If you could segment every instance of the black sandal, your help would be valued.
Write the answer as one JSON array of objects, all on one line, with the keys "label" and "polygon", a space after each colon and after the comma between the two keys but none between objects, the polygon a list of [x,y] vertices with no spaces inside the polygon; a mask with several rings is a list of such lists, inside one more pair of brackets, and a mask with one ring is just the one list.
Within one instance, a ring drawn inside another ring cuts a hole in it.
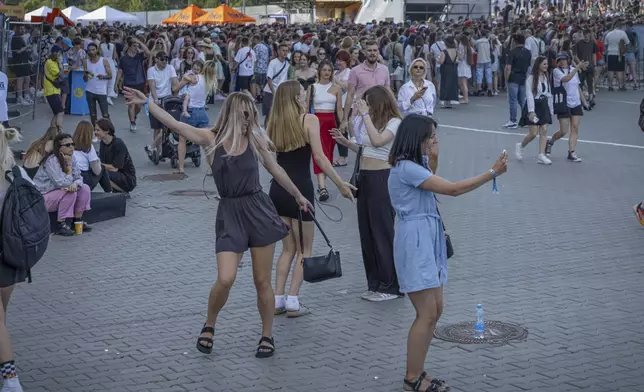
[{"label": "black sandal", "polygon": [[319,201],[322,202],[326,201],[328,200],[330,195],[329,194],[328,190],[325,188],[321,188],[318,190],[319,194]]},{"label": "black sandal", "polygon": [[[273,356],[275,351],[274,339],[262,336],[258,344],[255,356],[257,358],[267,358]],[[262,343],[267,343],[271,345],[271,346],[262,345]]]},{"label": "black sandal", "polygon": [[[208,354],[212,354],[213,344],[213,337],[204,337],[200,336],[197,341],[197,348],[201,353]],[[210,333],[214,335],[214,328],[204,325],[199,335],[206,333]],[[203,343],[209,344],[209,346],[202,344]]]},{"label": "black sandal", "polygon": [[423,372],[418,379],[414,381],[404,380],[404,384],[409,387],[414,388],[410,391],[419,392],[446,392],[450,390],[450,388],[445,381],[435,378],[430,380],[430,385],[423,391],[420,389],[423,381],[426,380],[427,373]]}]

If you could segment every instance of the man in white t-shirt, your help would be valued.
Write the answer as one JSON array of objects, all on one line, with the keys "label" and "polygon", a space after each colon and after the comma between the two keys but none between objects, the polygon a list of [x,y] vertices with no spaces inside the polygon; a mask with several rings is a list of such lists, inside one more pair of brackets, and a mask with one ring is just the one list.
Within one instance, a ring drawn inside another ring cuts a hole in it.
[{"label": "man in white t-shirt", "polygon": [[248,37],[243,37],[241,43],[242,47],[235,55],[233,67],[234,71],[237,75],[235,86],[235,91],[243,91],[249,93],[252,79],[254,75],[255,64],[257,57],[254,51],[250,48]]},{"label": "man in white t-shirt", "polygon": [[[177,79],[177,75],[174,67],[168,65],[168,57],[166,53],[162,51],[156,54],[155,59],[155,65],[147,70],[147,80],[150,93],[150,97],[156,104],[161,105],[163,99],[170,96],[177,91],[180,85]],[[154,131],[153,143],[144,148],[152,162],[158,163],[161,151],[161,137],[162,125],[155,117],[150,114],[150,126]]]},{"label": "man in white t-shirt", "polygon": [[623,48],[626,49],[630,43],[630,41],[626,33],[623,31],[621,22],[616,22],[611,31],[607,33],[604,39],[604,44],[606,49],[607,61],[608,81],[609,91],[613,91],[613,82],[614,74],[617,73],[618,87],[622,90],[626,90],[624,81],[625,61],[624,53],[620,52],[620,42],[623,41]]},{"label": "man in white t-shirt", "polygon": [[278,57],[270,61],[267,69],[266,78],[267,82],[263,90],[262,111],[265,118],[264,125],[266,126],[272,105],[274,95],[280,84],[286,81],[288,77],[289,65],[287,58],[286,58],[290,49],[286,43],[281,43],[278,47]]}]

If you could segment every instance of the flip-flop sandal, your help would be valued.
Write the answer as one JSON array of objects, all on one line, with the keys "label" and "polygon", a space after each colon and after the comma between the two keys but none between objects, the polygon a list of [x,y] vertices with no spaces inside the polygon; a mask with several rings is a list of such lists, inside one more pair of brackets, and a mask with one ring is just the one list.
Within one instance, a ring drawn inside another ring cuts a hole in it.
[{"label": "flip-flop sandal", "polygon": [[347,162],[341,163],[337,161],[333,163],[333,166],[336,167],[343,167],[348,165],[348,163]]},{"label": "flip-flop sandal", "polygon": [[295,318],[303,316],[310,314],[310,310],[306,307],[300,304],[300,305],[299,309],[292,311],[286,311],[287,318]]}]

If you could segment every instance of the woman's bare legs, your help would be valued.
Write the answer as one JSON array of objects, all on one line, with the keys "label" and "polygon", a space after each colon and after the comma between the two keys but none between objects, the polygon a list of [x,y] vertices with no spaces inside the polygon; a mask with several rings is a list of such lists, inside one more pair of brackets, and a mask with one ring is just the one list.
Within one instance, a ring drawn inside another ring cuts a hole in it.
[{"label": "woman's bare legs", "polygon": [[461,103],[466,104],[468,103],[468,97],[469,99],[468,92],[468,79],[463,77],[458,77],[458,82],[461,93],[463,97],[460,101]]},{"label": "woman's bare legs", "polygon": [[580,116],[572,116],[570,120],[570,128],[569,147],[569,151],[574,152],[575,150],[579,134]]},{"label": "woman's bare legs", "polygon": [[186,139],[182,136],[179,137],[178,152],[178,172],[180,173],[184,173],[185,160],[186,150],[187,148],[186,143]]},{"label": "woman's bare legs", "polygon": [[[407,343],[407,362],[405,379],[412,382],[418,379],[423,372],[425,362],[427,354],[433,335],[436,324],[442,314],[443,306],[443,287],[438,287],[411,293],[407,293],[416,311],[416,317],[410,328]],[[420,390],[425,390],[430,386],[431,380],[431,376],[422,382]],[[406,385],[405,390],[410,389]]]},{"label": "woman's bare legs", "polygon": [[276,312],[283,313],[284,311],[286,301],[285,288],[291,265],[298,252],[299,246],[296,241],[295,232],[291,226],[291,218],[281,217],[281,218],[291,229],[288,236],[282,240],[282,250],[277,261],[275,277],[275,304]]},{"label": "woman's bare legs", "polygon": [[[214,328],[218,314],[226,303],[230,291],[235,281],[238,268],[243,253],[225,252],[221,252],[216,254],[217,260],[217,279],[210,291],[208,302],[207,317],[205,326]],[[203,332],[200,337],[212,338],[213,334],[209,332]],[[205,342],[200,343],[205,345]]]},{"label": "woman's bare legs", "polygon": [[[302,222],[303,246],[303,252],[297,254],[296,262],[293,268],[291,279],[291,284],[289,290],[289,297],[299,297],[299,292],[303,282],[303,276],[302,257],[311,257],[312,253],[312,249],[314,232],[314,222]],[[300,249],[299,230],[299,221],[296,219],[292,219],[291,222],[298,250]]]},{"label": "woman's bare legs", "polygon": [[7,385],[7,379],[12,379],[19,387],[15,366],[13,359],[11,340],[6,325],[6,314],[11,295],[14,288],[14,286],[4,288],[0,289],[0,294],[3,306],[3,310],[0,314],[0,363],[2,370],[2,375],[4,379],[4,384]]},{"label": "woman's bare legs", "polygon": [[[272,331],[275,308],[274,295],[271,283],[271,278],[275,244],[272,244],[264,247],[251,248],[252,267],[254,283],[257,291],[257,305],[260,315],[262,323],[262,336],[272,338]],[[264,346],[266,343],[262,343]]]}]

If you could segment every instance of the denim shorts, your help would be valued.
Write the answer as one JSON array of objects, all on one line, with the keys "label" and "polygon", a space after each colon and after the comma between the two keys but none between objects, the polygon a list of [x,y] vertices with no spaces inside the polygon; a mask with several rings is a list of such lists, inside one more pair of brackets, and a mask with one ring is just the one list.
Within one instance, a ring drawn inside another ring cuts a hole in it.
[{"label": "denim shorts", "polygon": [[196,128],[208,128],[209,124],[209,119],[207,114],[205,108],[189,108],[188,113],[189,111],[190,117],[181,116],[181,121],[190,125]]},{"label": "denim shorts", "polygon": [[634,63],[636,62],[636,58],[635,53],[633,53],[629,52],[625,54],[625,59],[627,63]]}]

